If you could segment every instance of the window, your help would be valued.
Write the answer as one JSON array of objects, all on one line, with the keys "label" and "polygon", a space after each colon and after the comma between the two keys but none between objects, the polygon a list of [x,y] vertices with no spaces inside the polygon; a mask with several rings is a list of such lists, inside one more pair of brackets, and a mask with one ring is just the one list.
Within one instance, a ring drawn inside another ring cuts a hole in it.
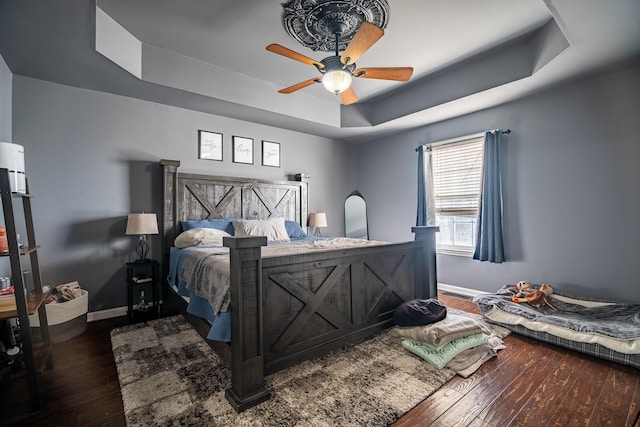
[{"label": "window", "polygon": [[454,141],[432,145],[432,155],[433,177],[436,213],[440,230],[437,236],[437,253],[456,255],[472,256],[475,249],[477,234],[477,223],[482,174],[484,135],[475,135]]}]

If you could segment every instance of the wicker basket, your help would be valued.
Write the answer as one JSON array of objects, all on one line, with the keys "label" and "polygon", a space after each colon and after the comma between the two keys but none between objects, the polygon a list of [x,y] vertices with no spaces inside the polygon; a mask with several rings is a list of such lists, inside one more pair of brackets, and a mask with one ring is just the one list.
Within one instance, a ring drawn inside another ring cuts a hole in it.
[{"label": "wicker basket", "polygon": [[[87,323],[88,301],[88,291],[82,289],[82,296],[63,303],[53,304],[46,304],[47,320],[49,328],[50,339],[52,343],[57,343],[66,341],[80,334],[86,329]],[[41,334],[39,320],[37,313],[30,316],[30,322],[34,339],[41,339]]]}]

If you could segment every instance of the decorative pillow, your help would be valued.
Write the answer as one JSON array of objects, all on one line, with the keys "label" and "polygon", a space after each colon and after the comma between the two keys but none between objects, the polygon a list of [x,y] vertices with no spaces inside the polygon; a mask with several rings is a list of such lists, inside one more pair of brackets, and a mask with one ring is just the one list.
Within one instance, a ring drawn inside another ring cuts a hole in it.
[{"label": "decorative pillow", "polygon": [[413,353],[425,360],[438,369],[442,369],[450,360],[465,350],[487,343],[489,337],[484,334],[480,333],[470,335],[451,342],[438,349],[425,343],[419,342],[409,339],[403,339],[402,342],[403,347]]},{"label": "decorative pillow", "polygon": [[273,219],[259,220],[253,220],[233,221],[233,225],[235,236],[266,236],[269,241],[288,241],[290,240],[285,227],[285,223],[283,218],[271,218]]},{"label": "decorative pillow", "polygon": [[302,228],[297,222],[288,220],[285,220],[285,227],[289,238],[299,238],[304,237],[307,235],[306,234]]},{"label": "decorative pillow", "polygon": [[214,228],[194,228],[183,232],[177,236],[174,242],[174,247],[183,248],[193,246],[223,246],[223,237],[228,237],[231,235],[225,231]]},{"label": "decorative pillow", "polygon": [[426,343],[436,347],[440,347],[450,342],[468,335],[479,333],[491,333],[488,329],[475,320],[471,318],[454,314],[448,314],[445,319],[432,324],[420,326],[408,327],[396,327],[391,330],[392,335],[417,341]]},{"label": "decorative pillow", "polygon": [[181,226],[183,231],[198,228],[208,228],[222,230],[226,232],[232,236],[234,231],[231,219],[204,219],[206,220],[186,221],[180,221]]},{"label": "decorative pillow", "polygon": [[414,299],[402,303],[395,311],[393,317],[394,322],[400,326],[416,326],[425,325],[437,322],[445,318],[447,314],[446,306],[441,302],[436,299]]}]

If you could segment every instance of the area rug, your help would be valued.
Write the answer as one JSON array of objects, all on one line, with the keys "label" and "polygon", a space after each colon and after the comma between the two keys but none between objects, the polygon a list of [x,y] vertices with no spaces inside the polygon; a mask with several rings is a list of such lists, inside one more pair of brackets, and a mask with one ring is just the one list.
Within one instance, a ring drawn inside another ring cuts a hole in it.
[{"label": "area rug", "polygon": [[[385,332],[370,339],[300,364],[266,377],[265,382],[272,395],[270,400],[237,415],[223,394],[230,384],[230,371],[190,325],[179,315],[142,324],[130,325],[111,331],[112,346],[117,368],[126,419],[128,427],[141,426],[380,426],[389,425],[445,384],[456,374],[447,368],[437,370],[404,349],[398,339]],[[480,316],[459,312],[476,318]]]}]

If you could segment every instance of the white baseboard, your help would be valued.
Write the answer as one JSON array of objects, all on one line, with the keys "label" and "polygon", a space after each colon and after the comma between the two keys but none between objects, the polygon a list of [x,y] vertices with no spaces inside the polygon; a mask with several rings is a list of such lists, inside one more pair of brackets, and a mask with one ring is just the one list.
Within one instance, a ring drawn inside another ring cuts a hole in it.
[{"label": "white baseboard", "polygon": [[117,317],[123,316],[127,315],[128,307],[118,307],[115,308],[87,313],[87,321],[89,322],[107,319]]},{"label": "white baseboard", "polygon": [[479,295],[487,293],[485,292],[467,288],[450,285],[442,283],[438,283],[438,290],[445,291],[450,293],[462,295],[469,296],[473,297]]},{"label": "white baseboard", "polygon": [[[115,308],[87,313],[87,321],[89,322],[102,320],[117,317],[123,316],[127,315],[128,307],[117,307]],[[137,309],[137,305],[133,305],[133,310]],[[149,307],[153,307],[153,303],[149,303]],[[159,302],[162,303],[162,301]]]}]

